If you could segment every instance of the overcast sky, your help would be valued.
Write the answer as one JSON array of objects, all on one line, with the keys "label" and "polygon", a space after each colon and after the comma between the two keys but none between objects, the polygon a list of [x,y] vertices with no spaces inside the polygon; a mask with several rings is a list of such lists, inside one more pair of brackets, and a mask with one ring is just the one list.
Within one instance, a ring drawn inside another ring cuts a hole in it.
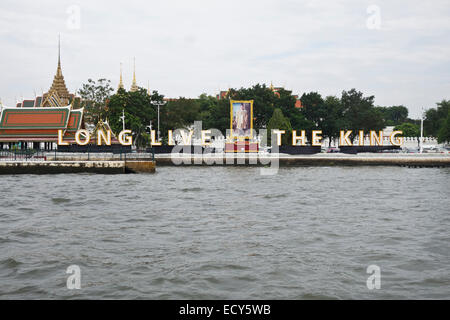
[{"label": "overcast sky", "polygon": [[221,89],[273,82],[274,86],[282,86],[300,95],[305,92],[317,91],[323,95],[340,95],[342,91],[354,88],[374,96],[376,105],[406,105],[410,110],[410,116],[418,117],[422,107],[434,107],[436,102],[450,98],[450,0],[368,1],[302,1],[298,0],[258,1],[236,0],[217,1],[213,0],[119,1],[31,1],[1,0],[0,5],[0,98],[5,105],[14,106],[15,99],[30,98],[48,90],[56,70],[58,33],[61,33],[63,73],[70,92],[74,92],[89,78],[108,78],[117,88],[121,61],[123,65],[124,84],[129,88],[132,79],[133,57],[136,57],[136,73],[138,85],[156,90],[168,97],[196,97],[202,93],[215,94]]}]

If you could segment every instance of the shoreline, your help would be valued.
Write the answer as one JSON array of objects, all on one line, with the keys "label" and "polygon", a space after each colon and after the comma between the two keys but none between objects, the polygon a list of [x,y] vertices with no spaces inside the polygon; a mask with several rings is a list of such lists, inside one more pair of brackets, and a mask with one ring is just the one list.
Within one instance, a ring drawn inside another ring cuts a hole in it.
[{"label": "shoreline", "polygon": [[339,154],[296,155],[276,154],[208,154],[204,155],[190,154],[180,154],[173,156],[169,154],[157,154],[153,162],[150,154],[128,154],[127,160],[119,159],[112,154],[90,154],[88,161],[85,154],[57,154],[57,161],[50,152],[45,160],[14,160],[0,161],[0,175],[15,174],[44,174],[77,173],[119,174],[132,173],[154,173],[157,166],[165,167],[172,166],[192,166],[196,167],[215,166],[265,167],[276,168],[280,167],[323,166],[395,166],[416,168],[427,167],[433,168],[444,167],[450,167],[450,155],[446,154],[361,154],[357,155]]}]

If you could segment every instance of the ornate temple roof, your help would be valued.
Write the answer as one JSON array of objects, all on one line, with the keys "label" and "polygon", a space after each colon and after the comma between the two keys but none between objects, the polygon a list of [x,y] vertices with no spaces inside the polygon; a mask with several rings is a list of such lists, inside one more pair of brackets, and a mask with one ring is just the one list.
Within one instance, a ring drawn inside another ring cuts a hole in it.
[{"label": "ornate temple roof", "polygon": [[110,126],[107,120],[103,121],[104,120],[100,119],[94,129],[90,135],[90,139],[91,143],[96,144],[97,142],[97,133],[100,129],[101,130],[105,133],[109,131],[110,133],[111,131],[111,143],[114,144],[118,144],[119,142],[116,136],[110,127]]},{"label": "ornate temple roof", "polygon": [[57,70],[53,80],[53,82],[48,92],[49,93],[44,94],[43,98],[44,100],[43,105],[44,107],[49,106],[56,106],[67,105],[71,96],[66,86],[63,74],[62,73],[60,54],[60,40],[58,46],[58,59]]},{"label": "ornate temple roof", "polygon": [[70,136],[82,126],[83,113],[83,109],[72,110],[70,105],[65,107],[21,108],[3,108],[0,117],[0,141],[56,141],[58,136],[58,130],[64,130],[66,136]]},{"label": "ornate temple roof", "polygon": [[66,107],[50,108],[4,108],[1,115],[0,122],[0,129],[27,129],[31,127],[45,129],[66,129],[70,113],[70,106]]},{"label": "ornate temple roof", "polygon": [[67,132],[75,132],[81,128],[82,124],[84,108],[80,108],[82,109],[71,110],[71,111],[68,123],[66,128]]},{"label": "ornate temple roof", "polygon": [[70,95],[65,83],[64,76],[63,77],[60,60],[58,57],[58,62],[57,71],[55,76],[51,87],[49,91],[49,93],[54,91],[58,93],[59,97],[64,98],[68,98],[69,96]]},{"label": "ornate temple roof", "polygon": [[104,120],[100,119],[97,124],[93,131],[91,136],[92,136],[95,138],[97,135],[97,131],[100,130],[105,131],[103,132],[110,131],[111,131],[111,136],[115,138],[115,136],[109,125],[108,121],[107,120],[103,121]]}]

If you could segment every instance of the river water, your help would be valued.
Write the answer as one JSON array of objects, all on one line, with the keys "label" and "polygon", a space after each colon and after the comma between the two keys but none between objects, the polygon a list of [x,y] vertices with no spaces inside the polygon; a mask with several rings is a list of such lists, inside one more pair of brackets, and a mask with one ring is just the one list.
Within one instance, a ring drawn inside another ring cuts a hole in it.
[{"label": "river water", "polygon": [[[311,167],[281,168],[276,176],[262,176],[258,168],[237,167],[161,167],[152,175],[94,175],[88,174],[0,176],[0,299],[50,299],[137,298],[160,299],[386,299],[405,298],[450,299],[450,231],[449,168],[353,167]],[[71,265],[78,265],[81,271],[81,289],[69,290],[66,285],[67,278],[66,269]],[[366,272],[370,264],[380,268],[380,288],[370,290],[365,282],[372,275]]]}]

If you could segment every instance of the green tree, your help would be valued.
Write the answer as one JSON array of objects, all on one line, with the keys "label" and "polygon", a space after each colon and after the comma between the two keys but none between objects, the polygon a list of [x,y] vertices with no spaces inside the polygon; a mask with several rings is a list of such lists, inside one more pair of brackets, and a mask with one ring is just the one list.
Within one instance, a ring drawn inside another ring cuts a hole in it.
[{"label": "green tree", "polygon": [[287,90],[280,88],[274,93],[275,97],[273,104],[273,108],[280,108],[286,118],[288,118],[293,128],[298,129],[303,129],[311,127],[311,123],[306,120],[304,115],[302,114],[301,109],[295,107],[297,100],[296,96],[292,95],[292,91]]},{"label": "green tree", "polygon": [[339,97],[329,96],[324,99],[322,97],[318,92],[311,92],[303,94],[301,99],[303,107],[302,111],[308,123],[303,127],[307,132],[307,136],[311,138],[311,130],[322,130],[323,137],[330,139],[329,144],[331,145],[332,139],[336,139],[339,135],[340,130],[348,126],[344,114],[344,107]]},{"label": "green tree", "polygon": [[391,120],[392,120],[394,124],[399,124],[405,121],[408,117],[409,112],[407,108],[405,106],[399,105],[401,106],[392,106],[388,108],[389,110],[390,121]]},{"label": "green tree", "polygon": [[200,112],[200,104],[197,99],[189,99],[181,97],[178,99],[169,101],[165,106],[161,107],[160,123],[161,133],[163,137],[167,137],[167,130],[172,130],[186,128],[197,120],[202,120],[199,118]]},{"label": "green tree", "polygon": [[418,125],[406,122],[399,125],[395,126],[394,130],[397,131],[402,131],[404,137],[419,137],[420,135],[420,128]]},{"label": "green tree", "polygon": [[[289,145],[292,134],[292,127],[290,122],[288,118],[284,116],[282,111],[280,108],[276,108],[274,111],[272,116],[267,125],[267,144],[272,145],[271,139],[271,135],[272,131],[277,129],[281,130],[285,130],[285,134],[282,135],[282,145]],[[265,139],[263,136],[263,142]]]},{"label": "green tree", "polygon": [[[420,126],[416,124],[406,122],[399,125],[395,126],[394,130],[396,131],[398,130],[403,132],[402,136],[405,137],[414,137],[419,138],[420,136]],[[420,146],[420,141],[418,138],[418,146]]]},{"label": "green tree", "polygon": [[[295,129],[300,128],[306,131],[306,136],[310,138],[312,134],[312,130],[323,130],[324,126],[323,122],[327,115],[327,107],[330,107],[331,105],[326,106],[324,100],[320,94],[316,92],[310,92],[308,93],[304,93],[301,98],[302,106],[301,112],[305,120],[302,126]],[[331,127],[331,121],[327,124]],[[330,127],[326,129],[331,129]]]},{"label": "green tree", "polygon": [[356,89],[350,89],[352,90],[342,92],[341,102],[343,109],[344,123],[346,127],[345,129],[349,129],[353,131],[351,135],[355,136],[359,130],[363,130],[365,132],[372,130],[378,131],[384,129],[384,122],[382,113],[373,106],[374,96],[364,97],[362,92],[356,91]]},{"label": "green tree", "polygon": [[82,99],[81,106],[86,107],[85,114],[85,120],[94,124],[104,117],[106,113],[105,107],[107,103],[109,98],[114,90],[110,85],[110,80],[102,78],[97,80],[97,82],[91,79],[88,79],[88,82],[82,85],[82,88],[78,92],[78,93]]},{"label": "green tree", "polygon": [[449,110],[447,117],[443,122],[438,134],[438,142],[441,143],[446,143],[450,142],[450,112]]},{"label": "green tree", "polygon": [[381,113],[385,122],[386,127],[387,126],[393,126],[398,125],[405,122],[406,121],[408,117],[408,113],[409,113],[407,108],[401,105],[397,106],[385,107],[375,107],[375,109]]},{"label": "green tree", "polygon": [[212,128],[220,130],[225,136],[226,130],[230,128],[230,100],[226,98],[227,99],[218,99],[215,97],[209,96],[203,93],[198,99],[200,110],[198,120],[201,120],[205,129],[212,129]]},{"label": "green tree", "polygon": [[123,111],[125,115],[125,128],[132,131],[134,143],[137,147],[146,147],[150,142],[146,134],[147,128],[152,121],[154,130],[157,119],[156,107],[151,103],[155,101],[163,101],[163,95],[160,95],[157,91],[153,91],[152,95],[148,94],[146,89],[140,87],[139,90],[135,92],[129,92],[123,89],[119,89],[117,93],[110,97],[107,107],[107,115],[111,128],[115,134],[119,133],[123,128],[123,124],[121,118]]},{"label": "green tree", "polygon": [[319,93],[315,92],[311,92],[309,93],[304,93],[301,98],[301,100],[303,107],[301,110],[302,113],[305,117],[312,125],[310,130],[317,129],[321,128],[322,121],[325,116],[325,110],[324,101],[322,97]]},{"label": "green tree", "polygon": [[322,130],[323,135],[325,138],[329,138],[329,146],[331,146],[332,140],[338,138],[341,129],[345,127],[345,119],[343,115],[343,108],[340,99],[336,97],[332,96],[327,96],[323,104],[324,111],[323,113],[323,117],[321,120],[320,130]]},{"label": "green tree", "polygon": [[198,120],[202,120],[202,126],[206,129],[214,128],[214,123],[213,116],[214,110],[217,105],[217,100],[216,98],[212,96],[208,96],[207,94],[203,93],[198,97],[199,111]]},{"label": "green tree", "polygon": [[426,111],[425,115],[424,126],[424,135],[429,136],[438,137],[440,129],[441,129],[448,115],[450,108],[450,100],[443,100],[439,103],[437,103],[437,108],[433,108]]}]

